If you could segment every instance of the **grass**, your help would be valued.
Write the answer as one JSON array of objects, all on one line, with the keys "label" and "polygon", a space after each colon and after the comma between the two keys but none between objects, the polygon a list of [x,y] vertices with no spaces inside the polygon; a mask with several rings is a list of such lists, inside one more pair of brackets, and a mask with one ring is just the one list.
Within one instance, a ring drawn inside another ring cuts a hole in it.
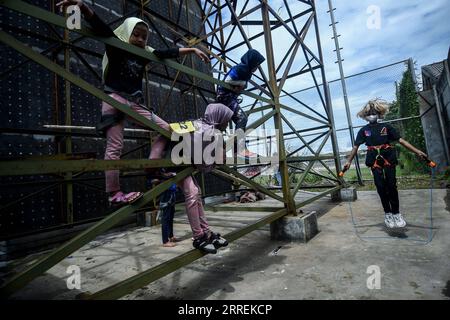
[{"label": "grass", "polygon": [[[430,188],[430,184],[431,180],[430,174],[414,173],[410,173],[408,174],[399,167],[397,167],[397,185],[399,190],[410,189],[426,189]],[[371,173],[371,170],[368,168],[361,168],[362,175],[364,182],[364,186],[357,186],[357,189],[362,191],[369,190],[376,190]],[[433,187],[436,188],[445,188],[450,182],[448,175],[444,174],[434,176]],[[348,183],[353,184],[357,184],[357,180],[356,169],[351,169],[345,174],[345,179]]]},{"label": "grass", "polygon": [[[412,189],[429,189],[431,180],[430,178],[430,174],[412,173],[403,170],[399,167],[397,167],[397,185],[399,190]],[[352,168],[347,171],[344,177],[346,182],[355,186],[361,191],[376,190],[370,168],[363,166],[361,168],[362,177],[364,181],[364,186],[358,186],[357,180],[356,169]],[[448,173],[437,175],[434,177],[433,186],[435,188],[445,188],[450,185],[450,178]],[[321,178],[310,175],[306,178],[304,183],[311,185],[320,184]],[[269,178],[266,176],[260,176],[255,178],[255,182],[265,185],[269,185]],[[323,191],[323,189],[307,189],[310,191]],[[294,180],[298,180],[301,174],[297,174]],[[274,184],[274,179],[271,179],[270,184]]]}]

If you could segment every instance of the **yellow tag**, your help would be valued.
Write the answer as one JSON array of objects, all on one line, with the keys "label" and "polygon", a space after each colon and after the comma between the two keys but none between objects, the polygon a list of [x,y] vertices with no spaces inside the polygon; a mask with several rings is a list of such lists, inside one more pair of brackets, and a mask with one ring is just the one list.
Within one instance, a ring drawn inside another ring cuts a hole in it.
[{"label": "yellow tag", "polygon": [[181,134],[193,132],[196,130],[192,121],[184,121],[182,122],[172,123],[170,124],[170,128],[175,132],[179,134]]}]

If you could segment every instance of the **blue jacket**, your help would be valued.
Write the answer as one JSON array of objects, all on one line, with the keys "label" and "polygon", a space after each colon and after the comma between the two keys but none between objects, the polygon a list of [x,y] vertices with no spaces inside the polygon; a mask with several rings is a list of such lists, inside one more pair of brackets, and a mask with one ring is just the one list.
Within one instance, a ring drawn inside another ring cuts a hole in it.
[{"label": "blue jacket", "polygon": [[238,64],[230,69],[225,78],[225,82],[227,82],[233,85],[246,85],[246,82],[250,80],[252,76],[252,70],[258,66],[266,60],[258,51],[254,49],[249,49],[241,58],[241,63]]}]

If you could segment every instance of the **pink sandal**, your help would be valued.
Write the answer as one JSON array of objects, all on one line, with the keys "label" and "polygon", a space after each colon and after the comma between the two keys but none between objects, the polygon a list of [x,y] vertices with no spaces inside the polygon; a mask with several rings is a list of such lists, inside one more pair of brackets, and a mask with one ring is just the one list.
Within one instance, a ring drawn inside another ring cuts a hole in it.
[{"label": "pink sandal", "polygon": [[114,194],[114,196],[108,198],[110,205],[115,205],[130,204],[142,197],[143,193],[141,192],[133,192],[125,194],[121,191],[119,191]]}]

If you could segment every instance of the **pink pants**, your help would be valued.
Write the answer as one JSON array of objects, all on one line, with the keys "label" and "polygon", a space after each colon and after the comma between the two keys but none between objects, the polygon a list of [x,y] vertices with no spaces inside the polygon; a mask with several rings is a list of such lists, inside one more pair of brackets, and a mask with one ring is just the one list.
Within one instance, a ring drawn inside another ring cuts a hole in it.
[{"label": "pink pants", "polygon": [[178,185],[184,193],[186,209],[189,222],[193,233],[193,237],[196,239],[202,236],[206,233],[209,233],[209,226],[204,213],[203,205],[201,197],[200,188],[196,182],[194,177],[189,176],[184,179],[180,181]]},{"label": "pink pants", "polygon": [[[206,219],[200,194],[200,189],[195,180],[191,175],[179,182],[179,186],[184,194],[187,214],[194,238],[199,238],[204,234],[209,232],[209,226]],[[116,125],[108,129],[106,133],[107,142],[104,160],[116,160],[120,159],[123,146],[123,138],[124,120]],[[169,125],[165,121],[136,104],[129,101],[116,94],[111,94],[110,96],[120,102],[128,105],[134,110],[148,119],[153,121],[159,126],[164,129],[169,130]],[[105,172],[106,188],[107,193],[120,190],[119,175],[119,170],[110,170]],[[166,137],[158,136],[153,143],[149,159],[161,159],[165,146],[167,142]],[[104,102],[103,101],[102,110],[102,115],[112,115],[118,112],[118,110]]]},{"label": "pink pants", "polygon": [[[114,126],[109,128],[106,133],[107,142],[106,145],[106,150],[104,158],[106,160],[116,160],[120,159],[123,147],[123,132],[125,119]],[[131,107],[131,109],[137,112],[141,115],[154,122],[160,127],[169,131],[169,124],[154,114],[134,103],[129,101],[117,94],[113,93],[109,95],[116,100]],[[105,172],[106,188],[106,192],[120,191],[119,174],[119,170],[109,170]],[[166,138],[162,136],[157,136],[153,143],[149,159],[158,159],[162,158],[163,152],[167,142]],[[107,103],[103,102],[102,107],[102,115],[113,115],[119,112],[119,111]],[[131,120],[135,122],[132,118]]]}]

